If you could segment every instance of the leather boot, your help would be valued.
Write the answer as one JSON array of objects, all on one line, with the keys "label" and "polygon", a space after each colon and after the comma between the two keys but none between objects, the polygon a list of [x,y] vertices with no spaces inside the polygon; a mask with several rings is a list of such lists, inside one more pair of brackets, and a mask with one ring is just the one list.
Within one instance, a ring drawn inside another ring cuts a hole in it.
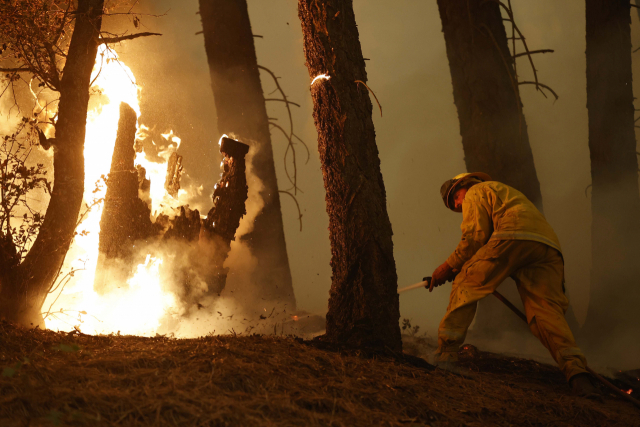
[{"label": "leather boot", "polygon": [[591,374],[585,373],[577,374],[570,378],[569,383],[571,387],[573,394],[577,396],[586,398],[591,399],[602,400],[602,394],[600,390],[594,385]]}]

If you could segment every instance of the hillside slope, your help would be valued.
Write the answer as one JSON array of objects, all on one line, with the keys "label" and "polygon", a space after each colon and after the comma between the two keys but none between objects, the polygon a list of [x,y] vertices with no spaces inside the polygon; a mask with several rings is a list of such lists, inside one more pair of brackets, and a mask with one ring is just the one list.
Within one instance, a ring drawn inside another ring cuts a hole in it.
[{"label": "hillside slope", "polygon": [[627,403],[608,396],[603,403],[573,397],[560,372],[554,367],[527,360],[482,353],[470,346],[461,352],[462,363],[469,371],[463,376],[430,367],[414,359],[372,355],[288,337],[266,336],[214,336],[195,339],[146,338],[123,336],[92,336],[20,329],[0,320],[0,426],[101,425],[262,426],[511,426],[640,426],[640,411]]}]

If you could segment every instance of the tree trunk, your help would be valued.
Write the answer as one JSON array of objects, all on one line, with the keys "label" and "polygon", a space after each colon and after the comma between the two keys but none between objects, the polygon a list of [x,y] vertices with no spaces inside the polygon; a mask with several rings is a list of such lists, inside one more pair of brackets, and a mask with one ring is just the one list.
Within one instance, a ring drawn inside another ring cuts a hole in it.
[{"label": "tree trunk", "polygon": [[150,210],[146,203],[139,198],[139,171],[134,167],[135,157],[134,149],[137,119],[137,114],[127,103],[121,103],[118,129],[107,186],[103,211],[100,223],[99,253],[94,284],[94,289],[100,293],[105,293],[113,286],[123,283],[128,279],[133,267],[134,245],[136,241],[146,239],[157,233],[150,219]]},{"label": "tree trunk", "polygon": [[496,3],[479,0],[438,0],[453,86],[454,100],[458,113],[466,166],[469,172],[481,171],[489,174],[493,179],[514,187],[524,194],[538,207],[542,207],[540,187],[528,138],[527,129],[503,22],[499,7]]},{"label": "tree trunk", "polygon": [[286,248],[278,189],[265,102],[262,90],[246,0],[200,0],[200,11],[203,27],[206,51],[209,63],[212,86],[216,106],[219,132],[230,135],[249,144],[254,152],[253,161],[253,171],[265,187],[260,193],[265,206],[255,219],[253,230],[243,238],[249,245],[257,261],[253,279],[259,284],[262,298],[286,302],[291,310],[295,310],[295,300]]},{"label": "tree trunk", "polygon": [[63,262],[73,237],[83,197],[84,185],[84,158],[83,153],[89,95],[90,79],[97,52],[104,0],[79,0],[74,31],[72,35],[61,82],[54,152],[54,185],[44,221],[34,244],[21,265],[17,267],[10,281],[3,281],[0,293],[0,316],[23,325],[43,325],[41,308]]},{"label": "tree trunk", "polygon": [[640,202],[638,182],[638,165],[634,127],[634,111],[632,85],[632,71],[630,19],[630,0],[586,0],[586,13],[587,102],[592,185],[592,269],[590,303],[584,333],[592,348],[613,352],[607,344],[624,334],[634,334],[629,336],[637,336],[637,329],[640,322],[640,288],[638,284],[640,276]]},{"label": "tree trunk", "polygon": [[[441,18],[452,79],[454,100],[458,113],[466,167],[469,172],[481,171],[489,174],[494,180],[502,182],[519,190],[542,211],[542,198],[529,140],[515,73],[499,5],[481,0],[437,0]],[[519,320],[497,302],[488,299],[480,301],[473,334],[494,337],[506,331],[525,331]],[[508,293],[511,298],[520,299],[514,286],[508,286]]]},{"label": "tree trunk", "polygon": [[386,346],[395,350],[401,349],[396,269],[393,254],[392,230],[386,208],[386,194],[382,177],[372,118],[372,105],[366,87],[355,81],[367,82],[367,77],[351,0],[299,0],[299,15],[302,25],[306,63],[312,81],[317,75],[328,74],[330,79],[318,79],[311,85],[311,93],[314,104],[313,114],[318,134],[318,142],[325,187],[332,256],[332,281],[327,318],[326,336],[330,340],[368,346]]},{"label": "tree trunk", "polygon": [[223,138],[221,142],[220,151],[224,156],[223,173],[212,196],[214,205],[209,212],[203,224],[199,243],[204,253],[210,253],[210,268],[205,275],[208,286],[208,295],[219,294],[226,285],[226,281],[228,269],[224,267],[224,263],[228,256],[230,249],[230,242],[235,239],[235,235],[241,219],[246,213],[245,203],[248,197],[248,189],[246,177],[246,171],[245,156],[249,150],[249,146],[229,138]]}]

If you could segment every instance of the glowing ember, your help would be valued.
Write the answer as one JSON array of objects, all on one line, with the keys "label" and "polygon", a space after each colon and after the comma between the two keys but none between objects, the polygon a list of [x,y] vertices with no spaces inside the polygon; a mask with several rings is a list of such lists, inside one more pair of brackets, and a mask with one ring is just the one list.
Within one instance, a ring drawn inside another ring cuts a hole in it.
[{"label": "glowing ember", "polygon": [[630,394],[629,395],[633,392],[633,389],[628,389],[630,390],[624,390],[626,394]]},{"label": "glowing ember", "polygon": [[317,76],[312,80],[311,85],[311,86],[318,80],[329,80],[330,78],[330,76],[325,74],[322,74]]},{"label": "glowing ember", "polygon": [[293,315],[292,318],[294,321],[298,321],[299,319],[297,315]]}]

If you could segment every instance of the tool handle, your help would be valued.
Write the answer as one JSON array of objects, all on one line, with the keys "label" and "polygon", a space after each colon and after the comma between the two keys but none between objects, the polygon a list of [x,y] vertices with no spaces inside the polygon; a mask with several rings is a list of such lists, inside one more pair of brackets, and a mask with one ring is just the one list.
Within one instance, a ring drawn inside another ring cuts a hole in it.
[{"label": "tool handle", "polygon": [[[618,396],[628,401],[636,406],[640,409],[640,401],[631,396],[627,394],[616,386],[597,373],[592,369],[588,366],[586,366],[587,371],[591,374],[600,382],[608,388]],[[527,323],[527,319],[525,314],[523,313],[508,300],[502,295],[494,290],[493,295],[505,304],[509,308],[519,317]]]},{"label": "tool handle", "polygon": [[417,283],[397,290],[398,294],[411,290],[430,286],[431,281],[431,277],[424,277],[422,282]]}]

